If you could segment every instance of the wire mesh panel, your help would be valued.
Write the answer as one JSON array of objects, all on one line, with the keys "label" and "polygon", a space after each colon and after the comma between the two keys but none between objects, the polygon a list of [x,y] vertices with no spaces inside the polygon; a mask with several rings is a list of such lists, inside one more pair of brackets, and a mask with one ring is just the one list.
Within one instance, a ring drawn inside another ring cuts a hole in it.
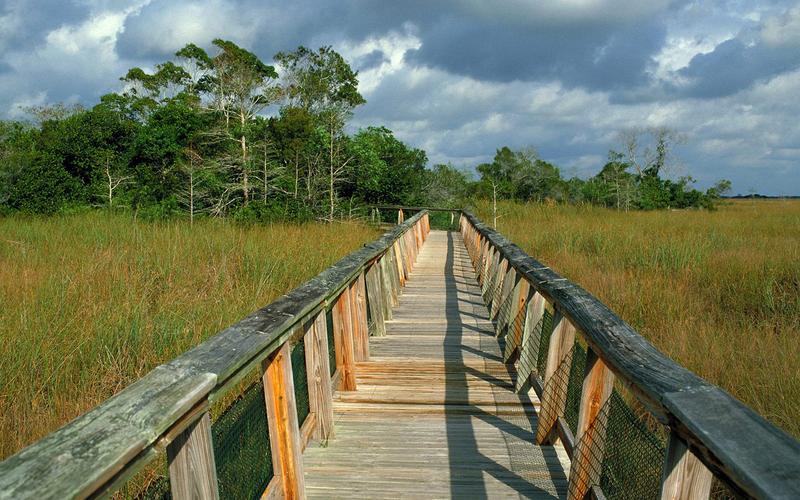
[{"label": "wire mesh panel", "polygon": [[660,496],[661,478],[666,448],[666,440],[664,430],[644,416],[638,416],[615,389],[602,409],[576,446],[576,454],[572,463],[581,462],[584,472],[574,471],[579,480],[571,483],[570,487],[585,490],[587,485],[583,483],[599,477],[599,484],[605,496],[610,499],[654,499]]},{"label": "wire mesh panel", "polygon": [[127,499],[134,498],[142,500],[167,500],[172,498],[169,478],[169,474],[165,457],[160,459],[160,463],[155,466],[155,471],[152,470],[145,473],[149,474],[158,474],[150,480],[149,484],[143,490],[139,490],[141,483],[135,483],[136,479],[130,481],[120,490],[113,495],[114,498],[123,498]]},{"label": "wire mesh panel", "polygon": [[552,335],[553,325],[553,315],[546,307],[541,320],[541,333],[537,358],[536,371],[541,378],[545,371],[550,343],[550,339]]},{"label": "wire mesh panel", "polygon": [[301,340],[291,349],[291,358],[292,368],[298,424],[302,425],[310,411],[305,356],[304,342]]},{"label": "wire mesh panel", "polygon": [[[562,403],[566,400],[566,396],[569,382],[573,355],[575,351],[574,346],[561,361],[556,369],[550,377],[545,383],[543,394],[549,394],[549,400]],[[546,425],[548,432],[556,422],[564,408],[557,404],[543,404],[541,408],[538,420],[540,425]]]},{"label": "wire mesh panel", "polygon": [[574,436],[577,428],[584,373],[587,355],[585,348],[576,340],[571,353],[572,359],[566,390],[565,419]]},{"label": "wire mesh panel", "polygon": [[330,372],[330,376],[333,376],[336,370],[336,365],[335,342],[334,338],[333,317],[331,310],[326,310],[326,317],[328,345],[329,366]]},{"label": "wire mesh panel", "polygon": [[[540,374],[537,367],[540,356],[544,323],[545,316],[542,316],[537,323],[531,327],[529,334],[523,341],[525,345],[523,346],[517,367],[517,373],[527,380],[528,375],[533,373]],[[522,384],[518,383],[518,389],[522,388]]]},{"label": "wire mesh panel", "polygon": [[220,498],[229,499],[260,498],[274,474],[272,464],[263,387],[260,381],[249,386],[212,424],[212,435]]}]

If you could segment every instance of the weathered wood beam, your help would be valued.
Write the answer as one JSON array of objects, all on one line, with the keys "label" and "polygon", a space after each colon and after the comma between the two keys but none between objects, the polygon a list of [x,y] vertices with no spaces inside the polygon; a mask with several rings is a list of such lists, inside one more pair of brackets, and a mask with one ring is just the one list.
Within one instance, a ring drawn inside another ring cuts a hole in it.
[{"label": "weathered wood beam", "polygon": [[556,309],[552,335],[551,335],[545,372],[543,376],[544,388],[541,400],[541,412],[537,425],[537,435],[536,440],[537,444],[549,444],[551,433],[558,417],[564,415],[566,399],[566,391],[558,390],[557,381],[554,376],[558,369],[569,372],[569,354],[575,341],[575,327]]},{"label": "weathered wood beam", "polygon": [[285,499],[305,499],[305,488],[302,457],[302,440],[297,415],[291,361],[290,347],[287,341],[263,362],[263,383],[273,467],[276,475],[280,475]]},{"label": "weathered wood beam", "polygon": [[382,286],[382,281],[380,275],[380,264],[376,262],[366,270],[366,288],[367,300],[374,329],[375,336],[381,337],[386,335],[386,329],[384,315],[385,296]]},{"label": "weathered wood beam", "polygon": [[214,452],[212,442],[210,417],[207,410],[203,414],[166,446],[172,497],[177,500],[192,499],[219,499]]},{"label": "weathered wood beam", "polygon": [[307,324],[304,339],[306,368],[310,411],[316,416],[313,438],[324,443],[332,437],[334,430],[333,423],[334,419],[332,399],[332,390],[330,372],[327,326],[325,311],[320,311],[312,321]]},{"label": "weathered wood beam", "polygon": [[685,441],[672,431],[669,437],[663,470],[661,500],[704,500],[709,498],[713,479],[713,475],[689,449]]},{"label": "weathered wood beam", "polygon": [[333,309],[333,320],[336,364],[341,373],[340,389],[344,391],[357,391],[355,371],[355,349],[353,335],[351,304],[351,293],[349,287],[342,292],[337,300]]},{"label": "weathered wood beam", "polygon": [[366,290],[364,273],[361,273],[350,287],[351,299],[351,316],[354,345],[354,358],[356,362],[369,361],[369,334],[367,318]]},{"label": "weathered wood beam", "polygon": [[570,484],[569,488],[570,498],[577,499],[583,499],[590,491],[592,486],[600,483],[600,467],[593,467],[603,456],[608,415],[602,411],[612,393],[614,384],[614,374],[590,347],[587,353],[579,410],[578,422],[575,435],[576,447],[573,457],[569,480]]}]

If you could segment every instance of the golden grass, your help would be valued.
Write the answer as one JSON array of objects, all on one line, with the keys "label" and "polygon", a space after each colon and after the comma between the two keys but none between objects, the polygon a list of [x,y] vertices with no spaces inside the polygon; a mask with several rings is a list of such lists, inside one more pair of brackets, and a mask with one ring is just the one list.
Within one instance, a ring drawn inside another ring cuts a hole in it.
[{"label": "golden grass", "polygon": [[[796,437],[800,437],[800,201],[737,201],[723,205],[718,211],[619,212],[605,208],[503,203],[499,210],[498,230],[543,263],[589,290],[670,357],[708,380],[720,386]],[[476,213],[486,222],[491,222],[489,205],[480,204]]]},{"label": "golden grass", "polygon": [[363,225],[282,224],[246,227],[209,219],[191,226],[184,222],[152,223],[135,222],[128,216],[97,213],[51,218],[0,217],[0,409],[0,460],[38,439],[111,396],[155,367],[197,344],[308,279],[362,244],[378,236],[378,231]]}]

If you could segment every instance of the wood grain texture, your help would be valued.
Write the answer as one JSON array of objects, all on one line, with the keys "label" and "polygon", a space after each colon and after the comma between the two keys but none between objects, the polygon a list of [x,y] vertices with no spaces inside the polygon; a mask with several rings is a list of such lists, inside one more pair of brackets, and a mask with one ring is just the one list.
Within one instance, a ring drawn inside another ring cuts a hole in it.
[{"label": "wood grain texture", "polygon": [[710,497],[713,475],[688,448],[685,442],[674,433],[670,433],[663,472],[661,500],[704,500]]},{"label": "wood grain texture", "polygon": [[353,334],[351,303],[352,294],[350,288],[346,288],[336,301],[333,310],[333,321],[336,364],[341,376],[339,388],[345,391],[354,391],[357,389],[355,373],[355,348]]},{"label": "wood grain texture", "polygon": [[557,390],[556,381],[553,376],[559,368],[569,374],[569,366],[561,366],[570,363],[569,353],[575,342],[575,329],[568,319],[561,315],[557,309],[553,321],[553,330],[550,341],[545,372],[543,376],[544,389],[542,397],[542,416],[547,418],[539,418],[537,430],[537,443],[541,444],[549,442],[555,424],[558,417],[563,416],[566,400],[566,391]]},{"label": "wood grain texture", "polygon": [[333,437],[334,429],[332,398],[332,390],[328,350],[327,321],[323,310],[307,325],[307,329],[304,339],[306,368],[310,411],[316,414],[313,438],[323,443]]},{"label": "wood grain texture", "polygon": [[380,273],[380,265],[377,263],[368,268],[365,275],[367,303],[368,303],[371,320],[370,322],[372,326],[374,335],[380,337],[385,336],[386,332],[384,320],[384,295]]},{"label": "wood grain texture", "polygon": [[296,409],[296,405],[291,363],[290,346],[286,343],[263,362],[263,383],[273,467],[276,475],[280,475],[284,498],[289,499],[305,499],[305,483],[302,456],[302,442]]},{"label": "wood grain texture", "polygon": [[172,497],[178,500],[190,499],[195,500],[219,498],[216,470],[212,441],[210,415],[205,411],[201,417],[194,422],[167,446],[167,456]]},{"label": "wood grain texture", "polygon": [[364,273],[361,273],[350,287],[350,303],[351,321],[354,349],[354,358],[356,362],[369,360],[369,333],[367,321],[367,315],[366,292]]},{"label": "wood grain texture", "polygon": [[[585,370],[582,387],[577,427],[575,437],[577,443],[577,450],[573,455],[573,462],[570,479],[570,495],[574,498],[583,499],[590,491],[592,485],[599,484],[600,476],[600,471],[595,468],[591,467],[591,463],[596,462],[604,453],[607,419],[601,411],[611,395],[614,384],[614,374],[590,348],[587,352]],[[591,426],[592,431],[587,433]]]},{"label": "wood grain texture", "polygon": [[535,291],[533,296],[527,304],[526,318],[523,328],[523,336],[519,359],[517,366],[520,371],[517,381],[516,390],[519,392],[528,392],[530,377],[532,377],[536,364],[538,353],[532,346],[538,346],[539,341],[531,337],[541,337],[540,323],[545,311],[545,300],[543,296]]},{"label": "wood grain texture", "polygon": [[568,463],[563,447],[534,445],[537,399],[514,393],[516,371],[502,361],[502,351],[480,294],[471,261],[457,233],[432,231],[420,251],[414,271],[410,276],[384,337],[371,337],[371,361],[356,363],[358,392],[340,392],[334,395],[336,438],[325,447],[310,446],[304,455],[308,498],[558,498],[566,495]]}]

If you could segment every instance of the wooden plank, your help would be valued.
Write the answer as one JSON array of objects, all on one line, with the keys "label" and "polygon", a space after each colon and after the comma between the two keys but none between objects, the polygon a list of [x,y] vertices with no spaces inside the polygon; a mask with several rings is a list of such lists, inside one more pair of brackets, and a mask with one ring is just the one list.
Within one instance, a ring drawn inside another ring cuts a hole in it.
[{"label": "wooden plank", "polygon": [[212,441],[210,416],[207,411],[174,439],[167,447],[167,457],[169,466],[170,484],[172,497],[179,500],[184,499],[219,499],[216,470]]},{"label": "wooden plank", "polygon": [[326,313],[322,311],[316,315],[314,320],[308,324],[304,340],[310,411],[316,415],[314,433],[313,438],[323,443],[333,437],[334,427],[333,423],[334,419],[332,401],[332,389],[330,371]]},{"label": "wooden plank", "polygon": [[377,263],[368,268],[365,275],[367,300],[369,308],[375,336],[381,337],[386,335],[386,330],[384,316],[384,301],[385,295],[382,288],[382,284],[380,274],[380,265]]},{"label": "wooden plank", "polygon": [[340,295],[335,304],[333,310],[333,321],[335,348],[335,353],[337,368],[341,373],[340,385],[340,389],[346,391],[352,391],[357,390],[355,372],[355,351],[352,327],[351,322],[351,309],[350,300],[351,294],[349,288]]},{"label": "wooden plank", "polygon": [[684,442],[676,433],[670,432],[663,471],[661,498],[665,500],[704,500],[709,498],[713,479],[713,475],[689,449]]},{"label": "wooden plank", "polygon": [[354,348],[354,357],[355,361],[365,361],[369,360],[369,334],[367,320],[366,290],[364,273],[361,273],[350,287],[351,299],[351,322],[353,334]]},{"label": "wooden plank", "polygon": [[536,367],[536,362],[538,358],[538,351],[533,347],[539,345],[541,336],[540,322],[545,312],[545,300],[543,296],[535,291],[532,299],[528,302],[527,307],[526,317],[523,330],[523,336],[519,359],[517,364],[518,374],[516,389],[519,392],[527,392],[529,385],[530,378]]},{"label": "wooden plank", "polygon": [[505,331],[505,326],[507,325],[510,308],[510,304],[506,301],[509,301],[516,285],[516,274],[513,268],[509,268],[505,274],[501,288],[501,292],[496,315],[497,327],[497,335],[500,336],[504,335]]},{"label": "wooden plank", "polygon": [[541,448],[534,444],[536,398],[514,392],[515,370],[502,362],[502,354],[472,272],[470,258],[460,245],[458,234],[433,231],[425,243],[391,322],[387,322],[387,337],[371,337],[371,361],[356,363],[359,392],[335,394],[337,437],[324,448],[311,445],[304,455],[309,498],[430,498],[471,497],[496,498],[565,497],[569,463],[561,446]]},{"label": "wooden plank", "polygon": [[516,284],[514,293],[510,310],[508,332],[511,337],[507,336],[506,347],[504,353],[504,361],[511,362],[519,355],[523,341],[524,330],[526,322],[526,308],[528,301],[533,297],[530,293],[530,286],[526,280],[520,279]]},{"label": "wooden plank", "polygon": [[284,499],[298,499],[305,498],[305,484],[302,457],[302,438],[300,433],[296,409],[295,395],[292,372],[290,348],[287,342],[263,362],[263,382],[273,466],[276,475],[281,475]]},{"label": "wooden plank", "polygon": [[403,262],[405,257],[402,251],[402,239],[399,239],[394,242],[393,247],[393,254],[397,270],[398,282],[399,280],[398,294],[399,296],[399,289],[405,286],[406,279],[405,270],[405,266]]},{"label": "wooden plank", "polygon": [[559,391],[556,387],[556,381],[553,376],[558,369],[569,371],[569,366],[562,366],[563,363],[568,363],[568,355],[575,342],[575,327],[556,309],[552,336],[551,334],[545,373],[543,377],[544,387],[542,398],[542,411],[538,421],[536,442],[540,444],[549,443],[552,435],[553,426],[559,416],[563,416],[566,400],[566,391]]},{"label": "wooden plank", "polygon": [[587,353],[579,410],[578,422],[575,437],[578,444],[573,457],[570,479],[570,494],[575,498],[584,498],[590,491],[592,485],[599,484],[601,471],[591,466],[603,457],[606,432],[607,414],[601,414],[602,409],[611,395],[614,384],[614,377],[613,373],[596,354],[590,347]]}]

